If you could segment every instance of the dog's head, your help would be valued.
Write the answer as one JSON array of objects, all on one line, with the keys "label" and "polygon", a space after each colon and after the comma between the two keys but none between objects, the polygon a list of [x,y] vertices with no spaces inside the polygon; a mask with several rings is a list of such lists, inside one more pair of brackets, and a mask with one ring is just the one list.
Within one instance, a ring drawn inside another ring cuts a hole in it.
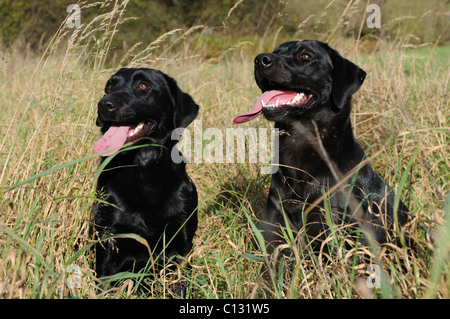
[{"label": "dog's head", "polygon": [[251,111],[235,118],[234,124],[248,121],[263,113],[267,119],[275,121],[288,118],[299,119],[308,111],[317,108],[329,107],[333,112],[339,112],[351,96],[361,87],[366,75],[364,71],[351,62],[345,59],[335,50],[331,48],[326,44],[318,41],[293,41],[282,44],[271,53],[259,54],[255,59],[255,77],[257,84],[263,93]]},{"label": "dog's head", "polygon": [[[138,143],[152,143],[165,145],[175,128],[184,128],[196,118],[199,108],[189,95],[181,91],[174,79],[157,70],[142,68],[137,69],[125,68],[120,70],[107,81],[105,88],[105,95],[98,103],[98,115],[96,123],[101,129],[103,136],[95,143],[94,150],[98,153],[117,148],[127,143],[142,139]],[[103,155],[108,156],[116,153],[117,149]]]}]

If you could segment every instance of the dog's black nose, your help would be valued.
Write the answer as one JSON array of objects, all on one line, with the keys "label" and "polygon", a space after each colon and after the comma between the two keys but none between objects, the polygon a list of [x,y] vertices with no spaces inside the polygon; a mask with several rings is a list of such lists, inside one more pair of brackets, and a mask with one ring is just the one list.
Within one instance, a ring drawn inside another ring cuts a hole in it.
[{"label": "dog's black nose", "polygon": [[116,105],[112,101],[108,99],[103,98],[99,101],[98,105],[99,109],[108,111],[110,112],[115,110],[116,109]]},{"label": "dog's black nose", "polygon": [[266,68],[272,65],[274,61],[274,57],[273,54],[269,53],[262,53],[264,54],[259,54],[255,59],[255,65],[259,65],[265,68]]}]

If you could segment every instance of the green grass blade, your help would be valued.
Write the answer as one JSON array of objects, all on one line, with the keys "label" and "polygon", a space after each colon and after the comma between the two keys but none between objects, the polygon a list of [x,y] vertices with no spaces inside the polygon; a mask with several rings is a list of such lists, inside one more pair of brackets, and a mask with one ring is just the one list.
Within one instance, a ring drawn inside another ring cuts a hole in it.
[{"label": "green grass blade", "polygon": [[[53,167],[40,173],[34,175],[24,180],[19,182],[12,186],[7,189],[9,191],[13,190],[40,178],[44,176],[73,165],[96,158],[101,156],[106,153],[110,152],[110,150],[104,152],[87,156],[64,163]],[[141,145],[126,147],[121,149],[114,154],[106,158],[100,166],[95,177],[94,181],[96,181],[101,172],[104,168],[115,156],[121,152],[145,147],[149,146],[153,146],[164,147],[156,144],[145,144]]]},{"label": "green grass blade", "polygon": [[24,239],[20,238],[17,234],[10,230],[1,226],[0,225],[0,230],[8,235],[19,244],[19,247],[26,251],[30,252],[36,259],[38,263],[42,264],[46,269],[48,271],[53,271],[52,267],[47,263],[44,261],[43,257],[39,251],[38,251],[27,242]]}]

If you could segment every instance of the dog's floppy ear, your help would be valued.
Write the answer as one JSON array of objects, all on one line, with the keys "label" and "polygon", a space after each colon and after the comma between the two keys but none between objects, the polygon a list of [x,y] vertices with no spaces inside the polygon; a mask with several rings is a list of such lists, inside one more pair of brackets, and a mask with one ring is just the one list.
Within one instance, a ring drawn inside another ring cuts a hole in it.
[{"label": "dog's floppy ear", "polygon": [[327,46],[333,63],[332,82],[332,101],[337,108],[340,109],[344,106],[350,96],[357,92],[363,83],[366,76],[366,72],[353,63],[343,57],[335,50]]},{"label": "dog's floppy ear", "polygon": [[195,102],[190,95],[183,92],[181,90],[174,79],[168,76],[166,78],[169,85],[170,90],[172,97],[174,101],[174,109],[173,122],[174,128],[185,128],[198,116],[199,106]]}]

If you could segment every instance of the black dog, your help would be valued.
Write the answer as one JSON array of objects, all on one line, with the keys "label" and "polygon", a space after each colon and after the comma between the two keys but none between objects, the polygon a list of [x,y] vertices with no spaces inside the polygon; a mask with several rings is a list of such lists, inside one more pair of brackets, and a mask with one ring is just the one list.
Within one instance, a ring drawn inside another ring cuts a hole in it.
[{"label": "black dog", "polygon": [[296,232],[306,225],[309,239],[324,239],[327,232],[323,230],[326,224],[325,205],[332,214],[332,219],[335,224],[358,225],[371,233],[374,240],[380,243],[388,241],[394,225],[402,225],[406,223],[410,215],[406,206],[401,202],[394,208],[394,192],[365,160],[365,154],[353,135],[349,116],[351,109],[351,96],[361,87],[366,75],[364,71],[324,43],[317,41],[292,42],[283,43],[271,53],[260,54],[255,59],[255,79],[263,94],[251,111],[235,118],[234,124],[251,120],[261,114],[267,119],[275,122],[275,127],[280,129],[279,144],[279,169],[272,177],[271,184],[264,221],[269,225],[265,239],[276,244],[279,239],[280,228],[288,224]]},{"label": "black dog", "polygon": [[[105,90],[105,96],[98,102],[98,117],[96,123],[104,134],[94,147],[95,152],[103,152],[102,163],[110,154],[114,156],[101,173],[98,179],[97,189],[98,199],[94,209],[95,228],[101,240],[112,236],[115,240],[102,240],[96,247],[96,271],[98,277],[109,276],[125,271],[138,271],[145,268],[152,269],[161,265],[172,257],[177,263],[191,250],[193,237],[197,227],[197,194],[195,185],[186,173],[184,160],[178,164],[171,160],[171,153],[178,140],[171,137],[173,131],[177,128],[183,129],[197,117],[199,107],[189,95],[181,91],[174,79],[157,70],[140,68],[142,69],[121,69],[108,80]],[[129,142],[134,142],[131,148],[117,153],[119,147]],[[135,234],[146,240],[148,246],[138,241],[139,237],[127,235],[113,237],[117,234]]]}]

